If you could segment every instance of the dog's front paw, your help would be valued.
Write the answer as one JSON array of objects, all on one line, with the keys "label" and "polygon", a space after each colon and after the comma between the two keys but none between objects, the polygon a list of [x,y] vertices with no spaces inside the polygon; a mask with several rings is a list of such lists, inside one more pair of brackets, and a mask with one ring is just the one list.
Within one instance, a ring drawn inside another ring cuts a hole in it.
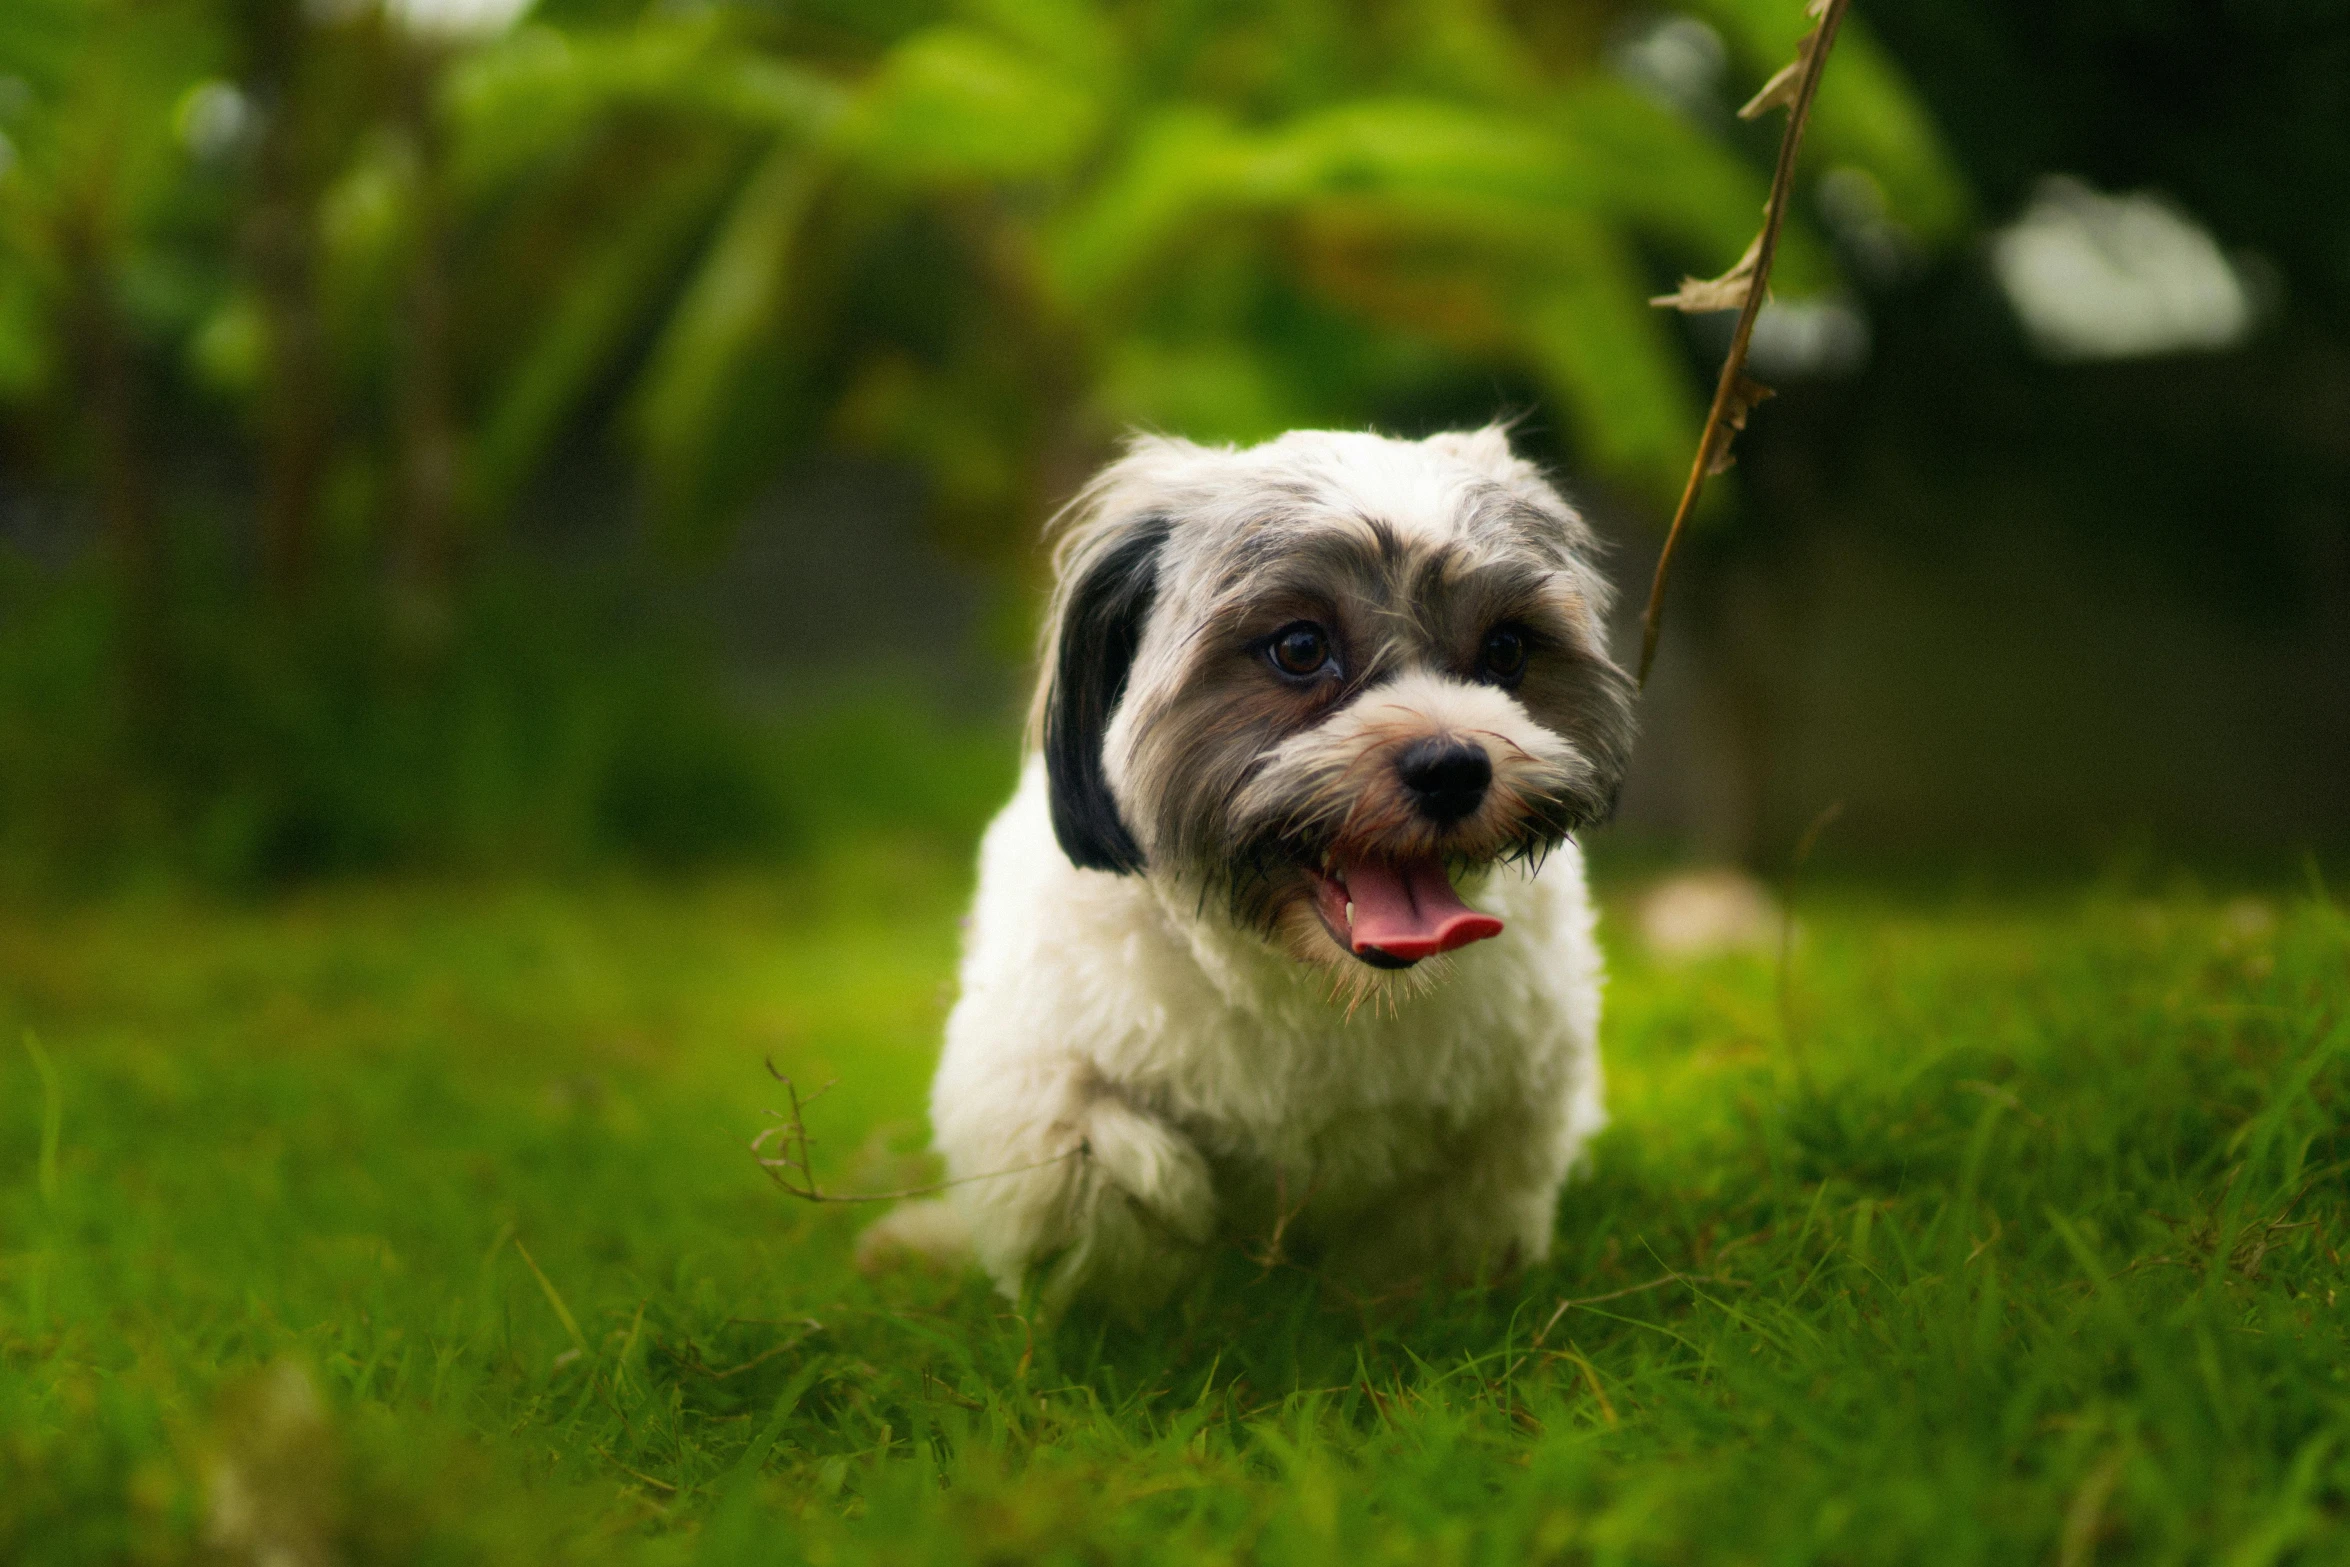
[{"label": "dog's front paw", "polygon": [[1073,1183],[1063,1242],[1032,1277],[1041,1309],[1053,1316],[1081,1298],[1138,1320],[1189,1279],[1218,1221],[1210,1170],[1196,1149],[1176,1129],[1110,1093],[1095,1093],[1070,1123],[1083,1139],[1083,1168]]},{"label": "dog's front paw", "polygon": [[941,1142],[958,1181],[950,1199],[967,1224],[977,1257],[1006,1294],[1018,1300],[1037,1287],[1048,1310],[1084,1296],[1130,1310],[1141,1310],[1183,1280],[1218,1227],[1217,1201],[1208,1164],[1180,1129],[1144,1109],[1086,1063],[1020,1086],[1017,1103],[1036,1112],[1033,1119],[990,1122],[977,1112],[1014,1099],[1001,1083],[989,1085],[995,1097],[959,1096],[941,1120]]},{"label": "dog's front paw", "polygon": [[1190,1142],[1164,1121],[1140,1111],[1113,1095],[1101,1094],[1088,1103],[1082,1122],[1087,1157],[1116,1196],[1126,1198],[1146,1221],[1170,1231],[1173,1238],[1197,1247],[1215,1233],[1216,1203],[1208,1166]]}]

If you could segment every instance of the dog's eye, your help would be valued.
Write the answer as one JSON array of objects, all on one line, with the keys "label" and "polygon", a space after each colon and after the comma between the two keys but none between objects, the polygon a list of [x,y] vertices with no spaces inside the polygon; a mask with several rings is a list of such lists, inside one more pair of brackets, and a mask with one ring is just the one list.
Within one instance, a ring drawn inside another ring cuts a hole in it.
[{"label": "dog's eye", "polygon": [[1504,625],[1494,628],[1485,638],[1480,657],[1482,670],[1489,679],[1507,682],[1522,674],[1529,657],[1526,634],[1519,627]]},{"label": "dog's eye", "polygon": [[1320,673],[1331,661],[1330,641],[1323,628],[1311,622],[1298,622],[1277,632],[1267,646],[1268,655],[1279,670],[1292,676],[1305,677]]}]

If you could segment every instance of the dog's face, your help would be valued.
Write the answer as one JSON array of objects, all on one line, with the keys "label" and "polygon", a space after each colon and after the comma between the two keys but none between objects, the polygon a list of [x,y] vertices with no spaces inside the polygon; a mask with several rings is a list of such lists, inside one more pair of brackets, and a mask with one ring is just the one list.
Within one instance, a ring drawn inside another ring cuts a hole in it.
[{"label": "dog's face", "polygon": [[1145,439],[1079,497],[1057,555],[1059,573],[1036,716],[1059,843],[1078,866],[1166,879],[1308,962],[1395,969],[1499,932],[1501,922],[1466,905],[1453,888],[1456,875],[1503,860],[1533,860],[1610,811],[1631,740],[1631,685],[1604,649],[1605,590],[1581,519],[1495,429],[1409,441],[1305,431],[1241,452]]}]

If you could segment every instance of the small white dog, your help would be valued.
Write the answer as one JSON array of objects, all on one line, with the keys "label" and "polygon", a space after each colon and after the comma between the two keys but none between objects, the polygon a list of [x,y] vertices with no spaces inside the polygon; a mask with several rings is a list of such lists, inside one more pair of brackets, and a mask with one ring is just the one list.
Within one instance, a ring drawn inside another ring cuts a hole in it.
[{"label": "small white dog", "polygon": [[1033,1285],[1053,1310],[1079,1297],[1132,1312],[1164,1298],[1217,1240],[1282,1246],[1356,1281],[1376,1284],[1538,1260],[1548,1253],[1561,1181],[1604,1117],[1596,1043],[1601,969],[1575,829],[1609,813],[1631,740],[1630,683],[1607,655],[1593,539],[1573,510],[1494,428],[1415,441],[1304,431],[1244,451],[1141,438],[1067,512],[1028,761],[1015,797],[986,833],[961,982],[931,1100],[936,1141],[956,1185],[945,1198],[901,1208],[868,1234],[865,1255],[970,1248],[1008,1295]]}]

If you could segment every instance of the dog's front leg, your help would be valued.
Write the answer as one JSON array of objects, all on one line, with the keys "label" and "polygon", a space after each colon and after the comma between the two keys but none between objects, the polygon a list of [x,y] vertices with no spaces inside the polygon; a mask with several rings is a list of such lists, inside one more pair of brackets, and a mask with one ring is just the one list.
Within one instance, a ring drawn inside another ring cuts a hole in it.
[{"label": "dog's front leg", "polygon": [[[1167,1121],[1141,1108],[1089,1067],[1079,1066],[1021,1096],[1030,1117],[1014,1127],[973,1125],[963,1114],[940,1113],[941,1142],[957,1172],[979,1176],[954,1191],[978,1257],[1008,1295],[1034,1288],[1049,1312],[1083,1296],[1134,1313],[1156,1305],[1188,1274],[1216,1226],[1216,1201],[1207,1165],[1188,1139]],[[984,1161],[992,1159],[1002,1174],[989,1174]]]},{"label": "dog's front leg", "polygon": [[1557,1114],[1515,1106],[1479,1121],[1440,1148],[1430,1163],[1328,1244],[1324,1262],[1332,1273],[1376,1289],[1409,1281],[1464,1281],[1492,1276],[1544,1261],[1550,1253],[1559,1189],[1566,1164]]}]

